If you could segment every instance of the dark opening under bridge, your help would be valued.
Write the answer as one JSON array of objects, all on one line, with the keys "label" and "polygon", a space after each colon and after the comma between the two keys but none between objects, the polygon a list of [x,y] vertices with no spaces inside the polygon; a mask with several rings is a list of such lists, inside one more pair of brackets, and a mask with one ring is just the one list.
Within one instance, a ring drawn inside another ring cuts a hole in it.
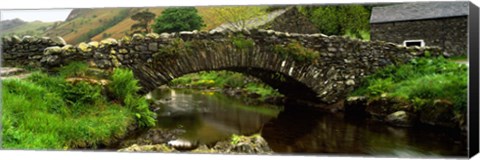
[{"label": "dark opening under bridge", "polygon": [[28,65],[49,68],[63,65],[71,61],[86,60],[93,66],[104,69],[108,69],[123,66],[131,69],[139,80],[144,94],[158,87],[186,74],[202,71],[217,70],[226,70],[238,72],[257,77],[283,94],[288,97],[327,103],[333,103],[341,99],[358,84],[362,78],[387,65],[403,63],[416,56],[430,55],[435,56],[443,53],[439,47],[406,47],[391,43],[379,41],[364,41],[335,36],[327,36],[320,34],[301,34],[277,32],[272,30],[252,30],[235,32],[190,32],[151,34],[144,36],[138,34],[131,37],[125,37],[119,40],[107,39],[97,42],[81,43],[75,46],[66,44],[61,38],[37,38],[28,36],[21,38],[15,37],[2,38],[3,64],[9,66]]}]

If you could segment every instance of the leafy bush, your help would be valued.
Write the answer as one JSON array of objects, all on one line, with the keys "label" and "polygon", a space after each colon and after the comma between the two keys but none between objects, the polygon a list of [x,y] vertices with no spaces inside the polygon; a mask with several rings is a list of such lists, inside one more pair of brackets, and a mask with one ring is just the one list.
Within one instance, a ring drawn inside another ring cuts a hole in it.
[{"label": "leafy bush", "polygon": [[101,99],[101,90],[102,90],[101,86],[97,85],[92,85],[86,82],[80,82],[78,83],[73,84],[67,83],[64,87],[63,92],[63,96],[66,102],[70,104],[80,103],[83,104],[94,104],[95,100]]},{"label": "leafy bush", "polygon": [[152,28],[156,33],[171,32],[187,31],[198,30],[205,25],[201,16],[198,15],[197,10],[193,7],[186,7],[184,8],[168,8],[163,11],[161,15],[155,19]]},{"label": "leafy bush", "polygon": [[291,57],[295,60],[301,62],[313,62],[320,57],[320,53],[319,52],[309,48],[305,48],[302,44],[296,41],[290,43],[285,46],[279,45],[275,45],[273,49],[275,51],[274,52],[278,53],[284,57]]},{"label": "leafy bush", "polygon": [[254,45],[254,41],[251,39],[246,39],[245,37],[241,36],[236,36],[232,38],[232,41],[233,45],[240,49],[254,48],[253,47]]},{"label": "leafy bush", "polygon": [[126,99],[127,95],[136,95],[140,88],[141,87],[137,86],[138,80],[136,80],[131,70],[123,69],[119,68],[115,68],[111,78],[111,82],[107,85],[109,90],[117,100],[124,101],[122,100]]},{"label": "leafy bush", "polygon": [[158,52],[153,54],[153,57],[157,59],[159,58],[168,57],[174,57],[179,56],[182,54],[184,54],[191,51],[191,46],[192,46],[191,42],[187,41],[186,43],[183,39],[179,38],[175,38],[170,41],[169,40],[169,44],[160,48],[159,48]]},{"label": "leafy bush", "polygon": [[155,118],[154,120],[155,113],[149,110],[148,103],[145,98],[137,94],[140,88],[137,83],[138,83],[134,76],[132,71],[127,69],[116,68],[112,75],[112,79],[108,86],[111,93],[113,93],[115,99],[122,102],[127,108],[133,112],[140,127],[150,127],[155,125]]},{"label": "leafy bush", "polygon": [[87,63],[83,62],[72,62],[67,65],[62,67],[59,71],[59,75],[62,77],[79,76],[84,76],[89,67]]},{"label": "leafy bush", "polygon": [[311,20],[314,25],[316,25],[323,34],[332,35],[343,35],[348,33],[354,37],[361,38],[363,33],[370,30],[370,23],[369,25],[370,13],[371,11],[368,6],[356,5],[329,5],[327,6],[308,6],[300,7],[299,10],[304,14]]}]

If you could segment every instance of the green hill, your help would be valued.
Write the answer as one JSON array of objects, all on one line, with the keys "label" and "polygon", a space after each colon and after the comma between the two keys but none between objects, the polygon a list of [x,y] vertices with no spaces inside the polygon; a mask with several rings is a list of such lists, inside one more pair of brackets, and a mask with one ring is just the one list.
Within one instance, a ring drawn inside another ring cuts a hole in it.
[{"label": "green hill", "polygon": [[32,22],[26,22],[19,25],[13,26],[15,27],[5,28],[7,29],[1,31],[2,33],[2,35],[10,36],[11,35],[17,35],[21,36],[25,35],[38,36],[43,36],[45,32],[49,29],[51,29],[54,24],[60,22],[48,22],[34,21]]}]

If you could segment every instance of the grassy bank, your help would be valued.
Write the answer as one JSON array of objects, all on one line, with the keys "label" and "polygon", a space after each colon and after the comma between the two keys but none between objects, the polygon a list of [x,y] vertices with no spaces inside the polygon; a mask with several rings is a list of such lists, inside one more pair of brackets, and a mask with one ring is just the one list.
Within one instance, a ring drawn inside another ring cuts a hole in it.
[{"label": "grassy bank", "polygon": [[136,94],[138,87],[131,71],[120,69],[116,69],[111,76],[107,85],[97,84],[86,81],[71,82],[71,77],[82,75],[87,68],[84,64],[75,63],[64,68],[56,75],[49,75],[39,72],[34,73],[26,79],[8,79],[3,81],[2,95],[3,100],[2,111],[3,140],[2,147],[6,149],[70,149],[88,147],[94,148],[102,144],[110,144],[113,138],[119,138],[125,136],[128,127],[135,123],[142,127],[148,127],[154,124],[153,113],[148,110],[148,105],[145,99]]},{"label": "grassy bank", "polygon": [[192,88],[236,88],[240,90],[244,91],[248,94],[258,94],[260,100],[264,100],[269,97],[275,97],[282,96],[279,92],[269,86],[265,84],[259,80],[246,76],[242,74],[228,71],[213,71],[205,72],[198,72],[200,73],[190,74],[186,75],[173,80],[170,84],[172,86],[182,86]]},{"label": "grassy bank", "polygon": [[398,66],[389,66],[366,78],[363,84],[352,93],[353,96],[368,96],[370,100],[380,97],[394,99],[405,102],[413,106],[415,112],[424,109],[429,109],[426,107],[435,107],[438,102],[443,102],[443,104],[448,104],[453,107],[454,115],[461,115],[466,113],[467,105],[467,65],[452,62],[442,57],[436,58],[424,58],[414,59],[410,62],[406,64]]}]

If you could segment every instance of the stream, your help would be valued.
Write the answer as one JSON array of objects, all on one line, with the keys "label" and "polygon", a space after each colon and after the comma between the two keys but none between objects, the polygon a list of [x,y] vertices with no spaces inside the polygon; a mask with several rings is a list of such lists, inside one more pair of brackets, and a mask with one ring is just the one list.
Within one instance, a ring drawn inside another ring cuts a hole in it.
[{"label": "stream", "polygon": [[210,144],[220,141],[230,139],[232,134],[243,135],[250,135],[258,133],[265,139],[272,150],[276,153],[318,154],[391,156],[400,157],[420,157],[467,156],[467,138],[458,131],[428,126],[415,126],[411,128],[394,127],[368,118],[357,118],[339,113],[329,113],[313,108],[288,103],[284,106],[264,105],[246,105],[239,100],[228,97],[220,93],[185,89],[158,89],[149,94],[158,107],[157,116],[158,122],[156,128],[168,130],[181,130],[178,138],[202,144]]}]

